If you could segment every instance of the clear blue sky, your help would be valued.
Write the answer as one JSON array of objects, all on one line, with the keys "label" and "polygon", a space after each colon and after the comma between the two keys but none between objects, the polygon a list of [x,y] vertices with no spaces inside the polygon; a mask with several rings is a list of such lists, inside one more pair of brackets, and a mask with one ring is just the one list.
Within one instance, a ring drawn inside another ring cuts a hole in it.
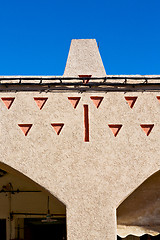
[{"label": "clear blue sky", "polygon": [[63,74],[68,53],[71,39],[80,38],[96,38],[97,42],[100,42],[100,51],[107,74],[160,74],[160,0],[79,0],[4,0],[0,0],[0,75],[61,75]]}]

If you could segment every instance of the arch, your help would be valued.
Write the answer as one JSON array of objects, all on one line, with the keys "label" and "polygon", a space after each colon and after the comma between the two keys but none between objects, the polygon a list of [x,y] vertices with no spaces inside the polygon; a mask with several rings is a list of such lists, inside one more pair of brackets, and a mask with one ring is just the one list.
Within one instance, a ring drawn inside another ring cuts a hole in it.
[{"label": "arch", "polygon": [[[6,232],[6,236],[5,233],[2,240],[17,239],[25,239],[30,240],[33,234],[38,234],[34,239],[41,239],[42,235],[45,234],[45,239],[49,239],[49,234],[55,234],[55,238],[61,234],[61,238],[66,239],[66,206],[58,198],[53,195],[46,189],[22,173],[11,167],[3,163],[0,163],[0,223],[0,227],[5,224]],[[59,232],[61,227],[61,233]]]},{"label": "arch", "polygon": [[15,175],[19,175],[22,177],[20,178],[26,179],[34,184],[44,192],[46,192],[46,193],[51,195],[52,196],[53,196],[63,204],[65,205],[65,204],[60,198],[55,195],[57,194],[52,194],[48,189],[41,185],[39,183],[32,179],[27,175],[23,173],[19,170],[5,163],[1,162],[0,163],[0,169],[1,169]]},{"label": "arch", "polygon": [[151,169],[151,171],[143,176],[143,178],[140,182],[140,183],[135,186],[132,188],[131,188],[132,190],[121,199],[120,200],[116,205],[116,209],[118,209],[118,208],[131,194],[139,187],[147,180],[155,174],[159,172],[160,171],[159,166],[157,170],[157,168],[155,169]]},{"label": "arch", "polygon": [[160,234],[160,171],[156,172],[149,177],[138,187],[121,203],[117,209],[117,232],[119,236],[124,237],[128,235],[143,236],[141,235],[148,234],[154,236]]},{"label": "arch", "polygon": [[[14,172],[14,174],[18,173],[21,174],[22,177],[26,177],[29,181],[30,180],[36,184],[44,190],[42,191],[45,191],[53,195],[61,202],[66,206],[65,200],[60,197],[62,196],[59,196],[59,190],[58,192],[53,189],[49,189],[49,185],[48,184],[46,184],[47,181],[45,180],[52,180],[52,182],[50,185],[54,185],[53,184],[53,179],[52,177],[47,175],[44,180],[44,175],[42,180],[41,177],[39,177],[35,176],[34,173],[35,172],[39,171],[39,175],[43,174],[42,173],[42,167],[44,166],[40,165],[41,166],[34,165],[34,167],[30,168],[31,167],[26,164],[25,166],[17,164],[14,162],[8,163],[0,161],[0,166],[5,169],[8,169],[8,171],[13,172]],[[49,173],[49,169],[48,167],[48,171]],[[12,165],[13,163],[14,165],[14,166]]]}]

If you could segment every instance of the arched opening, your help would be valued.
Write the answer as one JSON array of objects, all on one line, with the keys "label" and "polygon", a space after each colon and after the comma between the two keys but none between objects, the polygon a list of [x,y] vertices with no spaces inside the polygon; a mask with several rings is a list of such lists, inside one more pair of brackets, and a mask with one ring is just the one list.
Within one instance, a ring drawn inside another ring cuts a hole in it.
[{"label": "arched opening", "polygon": [[43,240],[51,239],[60,240],[66,240],[66,209],[65,205],[43,188],[30,179],[19,172],[3,164],[0,164],[0,239],[3,240]]},{"label": "arched opening", "polygon": [[133,240],[147,240],[154,239],[152,240],[160,239],[160,171],[158,171],[141,184],[136,190],[123,201],[117,209],[117,229],[118,239]]}]

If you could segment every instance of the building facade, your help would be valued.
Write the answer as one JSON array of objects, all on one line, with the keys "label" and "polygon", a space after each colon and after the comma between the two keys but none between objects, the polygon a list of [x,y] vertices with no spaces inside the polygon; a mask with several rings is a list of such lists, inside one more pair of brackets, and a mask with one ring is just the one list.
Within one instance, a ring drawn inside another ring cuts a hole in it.
[{"label": "building facade", "polygon": [[107,75],[102,62],[95,39],[86,39],[84,40],[72,40],[67,62],[63,76],[0,76],[0,112],[1,116],[0,129],[1,136],[0,141],[1,148],[0,177],[0,233],[3,240],[16,239],[35,240],[39,239],[96,240],[114,240],[118,238],[137,239],[147,239],[160,233],[160,220],[159,173],[160,163],[159,159],[160,103],[160,76],[150,75],[145,76],[137,75]]}]

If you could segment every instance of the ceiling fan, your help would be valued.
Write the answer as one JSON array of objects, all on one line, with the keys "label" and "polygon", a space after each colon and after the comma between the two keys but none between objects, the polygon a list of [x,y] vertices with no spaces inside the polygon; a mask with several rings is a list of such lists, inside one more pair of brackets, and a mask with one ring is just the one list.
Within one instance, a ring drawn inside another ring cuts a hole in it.
[{"label": "ceiling fan", "polygon": [[51,213],[50,215],[49,202],[49,197],[48,195],[47,206],[47,211],[46,218],[42,220],[41,221],[41,222],[46,223],[54,222],[59,221],[57,219],[53,219]]}]

